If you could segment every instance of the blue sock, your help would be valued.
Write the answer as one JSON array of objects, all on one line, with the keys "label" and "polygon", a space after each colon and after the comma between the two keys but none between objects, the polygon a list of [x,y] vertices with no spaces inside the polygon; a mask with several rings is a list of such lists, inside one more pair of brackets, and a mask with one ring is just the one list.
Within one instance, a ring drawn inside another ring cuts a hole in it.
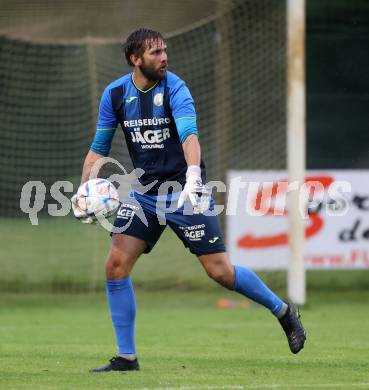
[{"label": "blue sock", "polygon": [[131,279],[129,276],[127,279],[117,280],[106,280],[106,291],[110,309],[111,317],[115,331],[119,354],[135,354],[134,327],[136,312],[136,307],[134,293]]},{"label": "blue sock", "polygon": [[235,276],[234,290],[271,310],[272,313],[277,316],[280,314],[284,307],[284,302],[270,290],[258,276],[251,270],[247,268],[239,266],[234,266]]}]

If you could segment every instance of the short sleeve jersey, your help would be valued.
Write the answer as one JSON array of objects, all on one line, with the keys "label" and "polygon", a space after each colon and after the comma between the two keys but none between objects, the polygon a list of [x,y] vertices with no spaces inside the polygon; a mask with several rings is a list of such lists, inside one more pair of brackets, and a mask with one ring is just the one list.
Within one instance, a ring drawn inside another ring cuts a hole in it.
[{"label": "short sleeve jersey", "polygon": [[[120,123],[134,167],[143,169],[144,173],[139,179],[142,185],[148,185],[157,179],[157,183],[148,193],[155,193],[163,182],[170,181],[177,181],[183,186],[185,182],[185,175],[187,168],[181,141],[176,124],[188,118],[196,118],[194,102],[189,90],[183,80],[168,70],[166,76],[150,89],[145,91],[138,89],[133,82],[132,73],[126,75],[108,85],[105,89],[101,99],[97,127],[101,129],[115,129],[118,123]],[[202,176],[205,183],[205,167],[201,161]]]}]

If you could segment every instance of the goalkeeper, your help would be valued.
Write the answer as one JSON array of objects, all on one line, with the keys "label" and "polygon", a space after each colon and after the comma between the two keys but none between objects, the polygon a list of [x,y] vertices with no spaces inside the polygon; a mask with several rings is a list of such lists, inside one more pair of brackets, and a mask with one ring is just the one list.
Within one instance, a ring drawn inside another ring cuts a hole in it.
[{"label": "goalkeeper", "polygon": [[[145,171],[139,179],[142,186],[150,189],[144,193],[135,190],[133,203],[124,202],[118,211],[114,226],[118,228],[125,227],[121,233],[113,233],[110,252],[106,261],[106,292],[118,347],[118,354],[112,358],[108,364],[90,371],[97,372],[139,370],[139,365],[136,354],[134,333],[136,309],[133,286],[130,276],[133,266],[141,254],[150,252],[158,240],[165,227],[160,223],[156,213],[156,203],[161,197],[158,193],[160,185],[169,181],[177,181],[181,186],[182,191],[168,195],[168,199],[178,201],[178,206],[173,212],[166,215],[167,223],[190,251],[197,257],[209,276],[227,289],[235,291],[268,308],[279,321],[287,337],[290,349],[295,354],[303,348],[306,336],[296,306],[284,302],[270,290],[254,272],[244,267],[231,265],[226,252],[217,216],[202,212],[209,196],[204,185],[206,181],[204,165],[202,161],[193,99],[185,83],[178,76],[166,70],[168,66],[165,40],[160,33],[147,29],[140,29],[130,35],[124,45],[125,58],[133,71],[108,85],[104,91],[100,103],[97,127],[95,137],[84,163],[81,182],[87,181],[93,166],[98,160],[108,155],[117,124],[121,125],[134,167]],[[77,207],[76,195],[71,199],[76,218],[89,222],[87,215]],[[146,225],[137,214],[137,204],[146,218]],[[187,216],[184,210],[188,205],[195,211]],[[210,210],[215,206],[210,197]]]}]

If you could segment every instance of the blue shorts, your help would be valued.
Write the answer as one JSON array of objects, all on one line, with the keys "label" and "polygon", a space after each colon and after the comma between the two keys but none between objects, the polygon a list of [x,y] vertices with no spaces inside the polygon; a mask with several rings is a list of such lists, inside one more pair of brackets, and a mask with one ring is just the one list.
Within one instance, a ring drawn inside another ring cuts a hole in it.
[{"label": "blue shorts", "polygon": [[[149,253],[155,245],[167,225],[173,230],[186,247],[194,254],[198,256],[226,251],[222,237],[218,218],[216,215],[198,214],[186,215],[191,213],[192,208],[188,204],[178,210],[176,206],[179,194],[166,195],[165,199],[155,196],[133,192],[128,200],[122,202],[117,213],[112,234],[119,233],[136,237],[143,240],[148,244],[144,253]],[[209,211],[214,211],[214,202],[212,198]]]}]

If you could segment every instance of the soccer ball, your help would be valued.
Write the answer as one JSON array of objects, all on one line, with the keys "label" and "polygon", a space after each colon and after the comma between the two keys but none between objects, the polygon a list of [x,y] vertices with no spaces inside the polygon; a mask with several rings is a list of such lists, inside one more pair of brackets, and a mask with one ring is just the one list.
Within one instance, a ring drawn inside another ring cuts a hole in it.
[{"label": "soccer ball", "polygon": [[119,206],[119,195],[117,190],[111,182],[105,179],[97,178],[96,179],[92,179],[82,184],[77,191],[77,205],[79,209],[87,214],[88,216],[93,218],[93,220],[97,220],[96,214],[107,218],[113,214]]}]

